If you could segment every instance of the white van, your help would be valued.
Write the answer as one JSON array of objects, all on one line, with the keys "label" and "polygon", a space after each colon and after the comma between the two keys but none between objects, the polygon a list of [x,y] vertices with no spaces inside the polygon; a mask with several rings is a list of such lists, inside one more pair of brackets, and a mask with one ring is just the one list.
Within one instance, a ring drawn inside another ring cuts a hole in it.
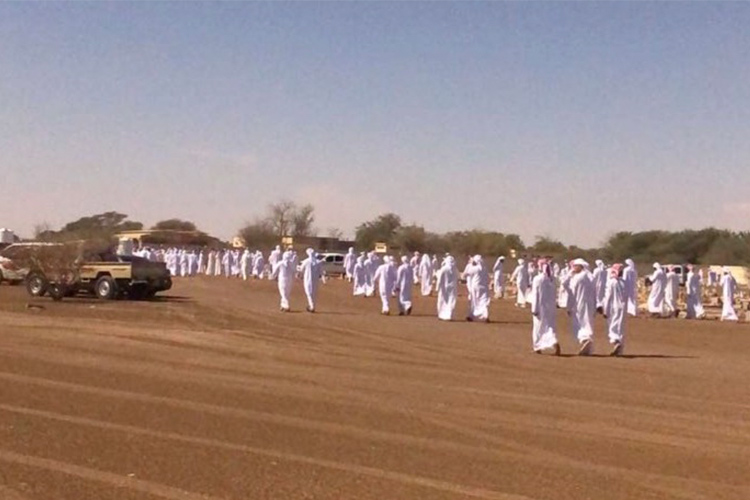
[{"label": "white van", "polygon": [[323,276],[343,276],[345,272],[344,266],[345,254],[341,253],[324,253],[319,255],[319,259],[322,269]]}]

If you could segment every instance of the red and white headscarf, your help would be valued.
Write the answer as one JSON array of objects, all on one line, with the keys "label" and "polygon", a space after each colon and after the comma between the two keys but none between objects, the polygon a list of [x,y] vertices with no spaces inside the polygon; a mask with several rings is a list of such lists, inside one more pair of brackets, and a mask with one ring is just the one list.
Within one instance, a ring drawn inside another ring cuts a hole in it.
[{"label": "red and white headscarf", "polygon": [[609,277],[612,278],[618,278],[623,267],[624,266],[620,263],[616,263],[611,266],[609,272]]},{"label": "red and white headscarf", "polygon": [[538,260],[537,265],[541,272],[542,273],[546,276],[550,278],[552,277],[552,268],[549,261],[546,259],[542,258]]}]

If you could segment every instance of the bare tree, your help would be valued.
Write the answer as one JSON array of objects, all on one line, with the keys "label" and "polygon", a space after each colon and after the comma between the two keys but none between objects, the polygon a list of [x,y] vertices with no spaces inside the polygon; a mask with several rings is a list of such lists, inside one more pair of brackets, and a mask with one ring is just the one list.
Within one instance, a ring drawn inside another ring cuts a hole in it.
[{"label": "bare tree", "polygon": [[291,233],[292,236],[297,237],[311,236],[314,232],[313,224],[315,219],[314,214],[314,208],[311,204],[307,204],[301,207],[294,207],[292,212]]},{"label": "bare tree", "polygon": [[270,225],[274,233],[280,238],[289,235],[290,231],[293,227],[293,222],[296,209],[296,205],[292,202],[288,200],[283,200],[279,202],[268,205],[268,215],[266,219]]}]

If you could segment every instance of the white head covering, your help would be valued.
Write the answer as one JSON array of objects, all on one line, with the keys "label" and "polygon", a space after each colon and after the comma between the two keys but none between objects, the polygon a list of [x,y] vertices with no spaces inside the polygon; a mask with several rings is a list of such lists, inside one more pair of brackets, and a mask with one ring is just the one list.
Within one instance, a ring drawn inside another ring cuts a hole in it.
[{"label": "white head covering", "polygon": [[585,260],[581,258],[576,258],[578,259],[573,260],[572,264],[575,265],[579,265],[583,267],[588,267],[589,265]]}]

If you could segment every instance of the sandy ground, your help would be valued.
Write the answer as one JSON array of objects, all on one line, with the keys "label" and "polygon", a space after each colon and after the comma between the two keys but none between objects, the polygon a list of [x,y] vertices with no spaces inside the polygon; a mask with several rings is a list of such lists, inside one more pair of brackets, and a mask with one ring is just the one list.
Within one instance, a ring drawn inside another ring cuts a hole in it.
[{"label": "sandy ground", "polygon": [[[534,355],[530,348],[530,317],[507,302],[492,304],[493,324],[441,323],[434,318],[434,299],[417,299],[413,317],[380,317],[377,299],[353,299],[343,282],[332,282],[321,291],[319,314],[280,314],[273,283],[201,279],[177,281],[169,296],[158,301],[107,303],[85,298],[55,303],[48,299],[29,300],[22,288],[0,286],[0,500],[57,499],[431,499],[739,499],[750,499],[750,325],[639,319],[630,321],[625,359],[609,359],[600,318],[595,358],[572,357],[576,347],[561,314],[563,358]],[[296,312],[305,309],[299,281],[293,296]]]}]

